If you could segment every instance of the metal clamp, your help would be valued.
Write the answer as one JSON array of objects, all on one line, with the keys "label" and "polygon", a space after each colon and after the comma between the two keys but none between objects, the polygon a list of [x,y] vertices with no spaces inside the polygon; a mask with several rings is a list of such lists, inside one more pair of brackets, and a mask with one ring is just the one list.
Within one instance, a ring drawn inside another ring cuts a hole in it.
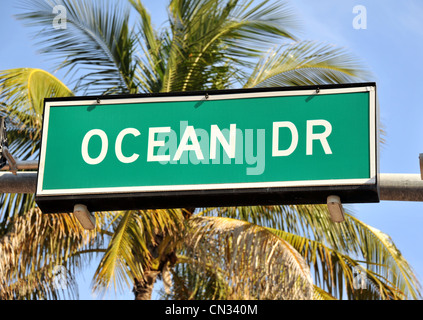
[{"label": "metal clamp", "polygon": [[9,151],[8,146],[6,127],[5,122],[5,121],[4,117],[0,118],[0,169],[4,167],[8,162],[9,166],[9,170],[15,175],[16,175],[17,169],[17,163]]}]

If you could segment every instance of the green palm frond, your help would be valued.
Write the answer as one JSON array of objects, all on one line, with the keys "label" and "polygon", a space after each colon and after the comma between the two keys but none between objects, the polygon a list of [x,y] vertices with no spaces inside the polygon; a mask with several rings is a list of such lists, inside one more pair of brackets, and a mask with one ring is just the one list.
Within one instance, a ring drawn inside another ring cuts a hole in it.
[{"label": "green palm frond", "polygon": [[299,29],[297,17],[293,10],[286,1],[272,1],[268,0],[257,3],[251,0],[246,1],[237,1],[234,4],[234,9],[230,14],[228,18],[229,24],[234,23],[233,28],[228,35],[226,42],[229,55],[234,56],[244,55],[246,51],[255,52],[259,52],[261,57],[264,48],[268,48],[275,45],[279,40],[296,40],[296,36],[291,32]]},{"label": "green palm frond", "polygon": [[51,74],[41,69],[27,68],[18,68],[14,69],[4,70],[0,71],[0,99],[2,102],[2,113],[6,114],[13,125],[19,130],[25,130],[28,135],[27,140],[37,142],[41,129],[44,98],[57,97],[65,97],[74,95],[65,84]]},{"label": "green palm frond", "polygon": [[344,49],[333,46],[312,41],[300,41],[295,43],[282,45],[279,49],[269,51],[259,62],[244,86],[248,88],[253,87],[297,86],[342,83],[357,82],[357,80],[369,77],[369,73],[364,69],[358,59]]},{"label": "green palm frond", "polygon": [[326,205],[286,205],[282,206],[261,206],[239,207],[226,207],[213,210],[202,211],[201,214],[209,216],[223,216],[242,220],[265,227],[268,227],[285,231],[290,233],[302,235],[307,238],[322,242],[337,250],[354,254],[360,254],[360,249],[350,245],[355,238],[354,233],[350,230],[345,228],[345,224],[334,224],[331,219]]},{"label": "green palm frond", "polygon": [[[183,91],[209,89],[213,89],[213,84],[221,83],[222,79],[214,79],[225,73],[234,74],[242,72],[242,66],[246,65],[248,60],[257,57],[277,39],[295,37],[288,31],[293,25],[293,16],[285,2],[274,2],[264,1],[259,4],[255,4],[251,1],[227,1],[197,0],[193,1],[175,0],[170,3],[170,26],[172,33],[166,35],[169,37],[167,51],[167,66],[164,77],[162,91]],[[226,79],[226,86],[235,84]]]},{"label": "green palm frond", "polygon": [[[130,10],[128,5],[123,6],[121,2],[113,1],[88,0],[74,1],[56,0],[52,1],[33,0],[21,2],[26,12],[19,14],[16,18],[28,21],[28,25],[40,27],[42,31],[38,33],[39,44],[42,48],[41,52],[49,55],[60,61],[59,68],[68,68],[68,72],[74,72],[78,79],[76,90],[90,88],[91,92],[99,94],[110,93],[133,93],[137,92],[136,84],[133,82],[136,65],[133,55],[135,48],[135,37],[133,31],[128,26]],[[57,14],[54,13],[53,8],[60,5],[64,7],[66,14],[66,28],[58,30],[52,27],[52,22]]]},{"label": "green palm frond", "polygon": [[[139,279],[139,281],[143,280],[143,267],[142,262],[145,265],[151,263],[151,257],[148,251],[141,228],[140,229],[138,215],[134,212],[128,211],[119,213],[120,223],[114,232],[113,236],[109,243],[108,247],[99,265],[94,276],[94,284],[93,289],[103,294],[110,285],[112,283],[116,289],[121,289],[125,283],[129,288],[133,278]],[[141,263],[135,262],[141,258]],[[137,259],[135,259],[135,252],[137,252]]]},{"label": "green palm frond", "polygon": [[[382,294],[382,298],[390,296],[417,299],[421,296],[420,285],[411,268],[389,237],[383,233],[367,225],[354,217],[351,213],[345,212],[345,223],[335,224],[331,221],[326,205],[293,205],[291,206],[264,206],[219,208],[215,210],[208,210],[200,213],[204,215],[217,216],[225,216],[246,221],[273,229],[277,229],[292,236],[294,240],[297,235],[299,241],[314,241],[316,250],[322,246],[340,255],[337,259],[343,261],[352,257],[365,264],[371,279],[379,277],[379,282],[384,281],[387,285],[386,292]],[[351,274],[354,264],[352,260],[346,264],[342,274]],[[316,276],[333,272],[329,269],[315,265],[317,271]],[[295,245],[293,246],[302,254],[304,253]],[[403,294],[396,293],[395,287]],[[351,276],[346,276],[350,281]],[[316,260],[312,258],[313,264]],[[383,286],[380,282],[378,285]],[[349,286],[351,288],[351,280]]]},{"label": "green palm frond", "polygon": [[[214,266],[214,279],[220,278],[226,282],[226,287],[231,289],[226,295],[236,299],[310,299],[313,294],[313,286],[308,266],[300,255],[290,244],[261,227],[242,221],[226,218],[195,216],[188,221],[192,231],[185,240],[184,255],[194,260],[189,269],[193,276],[201,281],[196,284],[209,282],[204,280],[203,276],[211,275],[210,267]],[[194,288],[193,292],[200,292],[208,288]]]},{"label": "green palm frond", "polygon": [[203,264],[194,257],[189,257],[181,255],[178,255],[178,260],[172,272],[172,287],[169,293],[163,295],[165,299],[174,300],[224,300],[229,299],[232,295],[233,291],[226,279],[224,271],[216,267],[214,263],[209,263]]},{"label": "green palm frond", "polygon": [[[0,71],[0,99],[2,102],[0,108],[0,114],[8,120],[8,137],[10,150],[16,159],[23,160],[32,160],[38,158],[39,146],[41,138],[42,115],[44,98],[62,96],[60,97],[72,96],[73,94],[61,81],[51,74],[43,70],[34,68],[20,68]],[[34,207],[34,197],[30,194],[2,194],[0,197],[0,224],[7,224],[8,219],[17,214],[22,214]]]},{"label": "green palm frond", "polygon": [[[326,246],[322,243],[304,237],[279,230],[269,228],[268,230],[290,243],[304,258],[314,271],[314,281],[320,288],[324,289],[331,295],[340,299],[346,294],[349,299],[406,299],[405,293],[397,288],[393,283],[379,274],[373,272],[369,269],[365,268],[350,256]],[[364,288],[359,287],[355,287],[354,281],[356,281],[358,276],[362,276],[366,280],[363,284]],[[353,274],[357,271],[357,275]]]},{"label": "green palm frond", "polygon": [[326,291],[315,285],[314,286],[314,293],[313,300],[338,300]]},{"label": "green palm frond", "polygon": [[403,292],[408,299],[422,299],[421,286],[412,268],[389,236],[376,228],[372,227],[352,216],[347,214],[346,217],[348,225],[356,235],[358,247],[364,259],[364,263],[368,269],[384,278],[399,290]]},{"label": "green palm frond", "polygon": [[138,85],[141,92],[159,92],[162,87],[162,81],[164,76],[166,65],[166,59],[163,48],[167,46],[164,41],[153,27],[150,14],[140,0],[130,0],[130,2],[139,15],[137,38],[137,44],[141,49],[143,57],[139,59],[135,75],[138,81]]},{"label": "green palm frond", "polygon": [[95,273],[93,289],[103,295],[112,284],[116,290],[122,290],[125,285],[130,288],[133,284],[134,278],[138,282],[143,283],[145,270],[157,269],[160,263],[160,258],[168,253],[167,248],[175,249],[184,226],[184,219],[181,210],[147,210],[145,211],[129,211],[116,213],[114,220],[118,222],[102,259]]}]

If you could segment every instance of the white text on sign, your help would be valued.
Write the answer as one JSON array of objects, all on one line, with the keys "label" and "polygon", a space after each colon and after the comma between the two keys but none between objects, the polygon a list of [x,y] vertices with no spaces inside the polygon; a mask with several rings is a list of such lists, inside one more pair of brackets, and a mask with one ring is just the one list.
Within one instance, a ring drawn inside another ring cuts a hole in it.
[{"label": "white text on sign", "polygon": [[[236,164],[242,164],[244,160],[253,167],[247,169],[247,175],[258,175],[264,173],[265,163],[265,140],[266,134],[265,129],[247,129],[243,131],[234,124],[230,124],[229,128],[220,129],[218,125],[212,124],[209,131],[189,125],[185,120],[180,123],[180,141],[175,130],[168,126],[164,127],[151,127],[148,131],[146,158],[147,162],[159,162],[163,164],[185,164],[189,162],[193,164],[221,164],[220,150],[223,149],[223,163],[230,164],[232,158]],[[299,140],[299,133],[296,125],[289,121],[273,122],[272,133],[272,157],[285,157],[294,153],[298,146]],[[109,146],[109,139],[105,131],[100,129],[92,129],[86,133],[82,141],[81,150],[82,158],[87,164],[94,165],[100,164],[108,154]],[[316,145],[320,145],[326,155],[330,155],[332,152],[328,139],[332,132],[332,126],[329,121],[321,119],[306,120],[306,130],[305,134],[306,148],[306,155],[313,155]],[[114,147],[115,155],[120,162],[127,164],[137,161],[141,155],[136,150],[123,152],[122,147],[124,141],[127,136],[132,136],[136,138],[141,138],[142,134],[137,128],[125,128],[119,132],[115,140]],[[94,136],[98,136],[101,141],[100,153],[94,158],[88,152],[89,143]],[[281,141],[289,147],[283,149],[279,148]],[[256,143],[253,142],[256,135]],[[314,129],[320,127],[319,131]]]}]

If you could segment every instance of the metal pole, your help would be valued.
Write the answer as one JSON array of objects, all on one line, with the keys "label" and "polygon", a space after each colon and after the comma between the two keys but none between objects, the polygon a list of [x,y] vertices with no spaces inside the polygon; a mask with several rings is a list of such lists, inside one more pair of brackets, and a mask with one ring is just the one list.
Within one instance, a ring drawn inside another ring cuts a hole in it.
[{"label": "metal pole", "polygon": [[[380,174],[380,200],[399,201],[423,201],[423,181],[421,178],[420,174]],[[16,176],[9,172],[0,172],[0,193],[35,193],[37,174],[36,172],[18,172]]]},{"label": "metal pole", "polygon": [[423,181],[420,174],[380,174],[380,200],[401,201],[423,201]]},{"label": "metal pole", "polygon": [[35,193],[36,189],[36,185],[37,173],[35,172],[19,172],[15,175],[9,172],[0,172],[0,193]]},{"label": "metal pole", "polygon": [[[38,170],[38,160],[35,160],[31,161],[16,161],[16,164],[17,170]],[[1,167],[1,171],[10,171],[10,167],[9,164],[6,164],[2,169]]]}]

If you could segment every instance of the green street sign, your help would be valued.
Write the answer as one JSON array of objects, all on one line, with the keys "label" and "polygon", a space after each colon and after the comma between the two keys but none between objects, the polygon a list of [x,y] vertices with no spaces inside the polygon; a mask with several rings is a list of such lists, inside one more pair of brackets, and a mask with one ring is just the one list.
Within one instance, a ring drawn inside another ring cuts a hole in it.
[{"label": "green street sign", "polygon": [[43,212],[59,212],[72,211],[75,204],[86,204],[91,211],[154,208],[224,206],[240,205],[325,203],[328,195],[339,195],[343,203],[356,202],[379,202],[377,182],[377,132],[376,87],[374,83],[277,88],[146,95],[57,98],[45,99],[42,140],[37,185],[36,200]]}]

